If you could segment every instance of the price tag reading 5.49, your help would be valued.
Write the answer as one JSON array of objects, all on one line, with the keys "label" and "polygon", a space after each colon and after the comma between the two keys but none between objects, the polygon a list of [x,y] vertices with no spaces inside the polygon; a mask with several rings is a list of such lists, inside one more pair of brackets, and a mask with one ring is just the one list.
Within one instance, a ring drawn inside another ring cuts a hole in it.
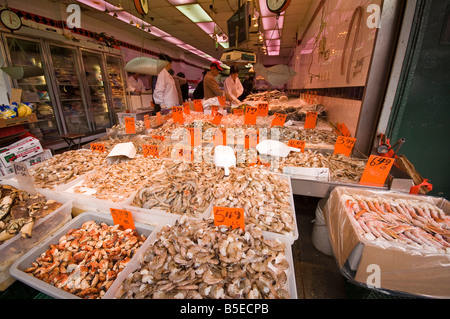
[{"label": "price tag reading 5.49", "polygon": [[244,208],[218,207],[213,207],[214,218],[215,226],[222,226],[231,227],[234,229],[238,227],[245,231],[244,212]]},{"label": "price tag reading 5.49", "polygon": [[394,162],[396,159],[379,156],[371,155],[369,158],[362,176],[360,182],[361,185],[376,186],[383,187]]},{"label": "price tag reading 5.49", "polygon": [[130,211],[112,208],[110,208],[111,214],[113,218],[114,224],[119,225],[125,228],[126,229],[130,229],[134,230],[136,228],[135,227],[132,215]]}]

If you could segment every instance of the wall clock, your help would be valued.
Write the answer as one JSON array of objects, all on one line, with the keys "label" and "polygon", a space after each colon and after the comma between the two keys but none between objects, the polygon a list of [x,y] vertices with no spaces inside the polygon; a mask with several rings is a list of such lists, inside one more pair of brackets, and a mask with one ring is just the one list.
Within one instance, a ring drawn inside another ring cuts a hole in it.
[{"label": "wall clock", "polygon": [[6,28],[12,31],[16,31],[20,29],[22,27],[22,23],[21,19],[16,13],[9,9],[4,9],[0,11],[0,23]]},{"label": "wall clock", "polygon": [[292,0],[266,0],[266,3],[269,10],[270,11],[273,13],[279,14],[286,10],[289,5],[291,1]]},{"label": "wall clock", "polygon": [[148,13],[149,9],[149,7],[148,0],[134,0],[135,7],[137,11],[140,15],[145,15]]}]

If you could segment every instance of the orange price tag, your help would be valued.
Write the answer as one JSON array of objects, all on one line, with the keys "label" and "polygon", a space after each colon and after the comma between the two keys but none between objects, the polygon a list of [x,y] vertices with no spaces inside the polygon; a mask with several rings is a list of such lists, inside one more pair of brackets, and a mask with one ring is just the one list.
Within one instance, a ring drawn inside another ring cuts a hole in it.
[{"label": "orange price tag", "polygon": [[158,126],[162,124],[162,122],[161,113],[159,112],[158,111],[156,115],[157,117],[157,124]]},{"label": "orange price tag", "polygon": [[165,139],[165,137],[161,135],[153,135],[152,138],[158,140],[164,141]]},{"label": "orange price tag", "polygon": [[225,106],[226,104],[226,97],[224,96],[217,96],[219,103],[221,106]]},{"label": "orange price tag", "polygon": [[217,113],[214,117],[214,118],[212,122],[212,124],[219,125],[220,125],[221,121],[223,117],[223,114],[219,113]]},{"label": "orange price tag", "polygon": [[183,110],[186,115],[190,115],[190,106],[188,102],[184,102],[186,103],[183,103]]},{"label": "orange price tag", "polygon": [[177,106],[173,106],[172,109],[172,114],[174,123],[178,123],[183,124],[184,122],[183,111],[182,107]]},{"label": "orange price tag", "polygon": [[105,151],[105,145],[101,143],[91,143],[90,148],[92,151],[103,152]]},{"label": "orange price tag", "polygon": [[135,118],[133,117],[126,117],[124,118],[125,124],[125,130],[126,134],[135,134],[136,132],[135,122]]},{"label": "orange price tag", "polygon": [[349,157],[352,151],[356,141],[356,138],[347,137],[343,136],[338,136],[338,137],[335,144],[334,150],[334,154],[342,154],[348,157]]},{"label": "orange price tag", "polygon": [[295,140],[289,140],[288,145],[288,146],[296,148],[301,149],[301,152],[304,152],[305,146],[305,141]]},{"label": "orange price tag", "polygon": [[222,207],[213,207],[214,220],[215,226],[222,226],[231,227],[234,229],[239,227],[243,230],[245,230],[244,208]]},{"label": "orange price tag", "polygon": [[244,138],[245,138],[244,144],[244,148],[246,149],[255,148],[256,146],[259,142],[259,131],[249,130],[245,130],[245,134]]},{"label": "orange price tag", "polygon": [[344,123],[338,123],[337,126],[342,135],[346,137],[351,137],[351,135],[348,129]]},{"label": "orange price tag", "polygon": [[158,145],[142,144],[143,152],[144,157],[152,156],[153,157],[159,158],[159,154]]},{"label": "orange price tag", "polygon": [[214,147],[221,145],[225,146],[227,145],[226,140],[226,129],[219,129],[219,128],[214,131],[213,139]]},{"label": "orange price tag", "polygon": [[245,112],[244,126],[245,125],[255,125],[258,113],[258,111],[257,107],[247,106]]},{"label": "orange price tag", "polygon": [[242,115],[244,114],[244,110],[242,109],[233,109],[233,114],[236,115]]},{"label": "orange price tag", "polygon": [[197,99],[193,101],[194,105],[194,110],[197,112],[203,112],[203,108],[202,101],[201,99]]},{"label": "orange price tag", "polygon": [[214,116],[218,113],[219,107],[214,105],[212,106],[211,107],[211,115]]},{"label": "orange price tag", "polygon": [[394,163],[395,159],[386,157],[380,156],[371,155],[369,158],[362,176],[360,182],[361,185],[374,186],[380,186],[380,187],[384,186],[386,180],[388,176],[392,166]]},{"label": "orange price tag", "polygon": [[200,146],[202,138],[201,133],[201,129],[199,128],[195,128],[189,127],[188,129],[190,136],[190,145],[194,147]]},{"label": "orange price tag", "polygon": [[279,126],[284,127],[284,126],[286,119],[287,114],[275,113],[274,116],[273,121],[272,119],[271,127],[275,126]]},{"label": "orange price tag", "polygon": [[145,127],[146,129],[150,129],[151,128],[150,117],[148,114],[146,115],[144,115],[144,121]]},{"label": "orange price tag", "polygon": [[263,166],[270,167],[270,163],[265,163],[261,161],[259,157],[256,157],[256,159],[250,160],[249,166],[251,167],[254,166]]},{"label": "orange price tag", "polygon": [[135,228],[134,221],[132,215],[130,211],[112,208],[110,208],[111,213],[114,223],[114,224],[119,225],[125,228],[126,229],[130,229],[134,230]]},{"label": "orange price tag", "polygon": [[264,103],[259,103],[257,104],[258,112],[258,116],[267,117],[268,115],[268,103],[266,102]]},{"label": "orange price tag", "polygon": [[182,146],[177,150],[176,155],[176,159],[188,162],[193,162],[194,160],[194,154],[193,150],[189,147]]},{"label": "orange price tag", "polygon": [[311,112],[307,112],[305,122],[304,128],[307,129],[313,129],[317,126],[316,125],[318,114],[318,112],[309,111]]}]

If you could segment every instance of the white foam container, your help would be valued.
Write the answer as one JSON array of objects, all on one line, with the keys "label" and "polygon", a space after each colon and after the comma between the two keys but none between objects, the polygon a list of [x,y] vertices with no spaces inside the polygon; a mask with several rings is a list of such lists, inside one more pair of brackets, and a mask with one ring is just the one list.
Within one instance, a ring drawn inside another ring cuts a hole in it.
[{"label": "white foam container", "polygon": [[125,205],[130,204],[132,200],[132,196],[123,197],[121,201],[113,201],[96,198],[93,194],[97,191],[95,189],[84,187],[82,188],[87,192],[83,193],[76,193],[75,188],[82,185],[85,180],[85,176],[82,176],[69,183],[57,188],[56,191],[59,193],[72,199],[74,208],[79,209],[85,211],[94,211],[106,213],[110,213],[110,208],[123,209]]},{"label": "white foam container", "polygon": [[72,219],[72,201],[68,197],[64,197],[51,191],[45,190],[40,190],[40,193],[45,196],[47,200],[55,200],[63,204],[62,206],[43,218],[37,220],[33,226],[31,238],[23,238],[20,233],[0,245],[0,291],[2,291],[9,287],[15,280],[10,274],[9,270],[11,266],[18,258],[43,241],[63,226]]},{"label": "white foam container", "polygon": [[[20,258],[11,266],[10,271],[11,275],[25,284],[51,297],[59,299],[82,299],[82,298],[58,288],[35,277],[24,272],[26,268],[30,267],[32,262],[50,247],[51,244],[56,244],[59,242],[59,238],[65,234],[70,229],[80,228],[83,223],[87,221],[93,220],[97,222],[104,222],[109,225],[113,225],[114,223],[112,217],[98,212],[86,212],[79,215],[73,219],[63,227],[40,244],[29,251]],[[138,234],[147,236],[147,238],[143,245],[136,251],[129,263],[133,261],[139,253],[145,243],[151,238],[155,228],[151,226],[136,222],[135,223],[135,228]],[[128,266],[128,265],[122,270],[124,271]]]},{"label": "white foam container", "polygon": [[[126,279],[128,275],[132,273],[136,270],[141,268],[141,263],[144,254],[148,248],[152,246],[154,242],[158,239],[158,235],[161,230],[165,225],[161,225],[156,228],[150,236],[144,243],[139,250],[132,259],[118,276],[109,289],[105,294],[102,299],[115,299],[116,294],[118,293],[124,280]],[[286,270],[287,278],[287,289],[289,293],[291,299],[298,299],[296,286],[295,273],[292,251],[292,246],[288,243],[279,238],[282,241],[286,244],[285,257],[289,264],[289,268]],[[277,238],[271,234],[267,233],[263,235],[265,239],[269,239],[271,240]],[[175,223],[170,223],[166,225],[172,225]]]}]

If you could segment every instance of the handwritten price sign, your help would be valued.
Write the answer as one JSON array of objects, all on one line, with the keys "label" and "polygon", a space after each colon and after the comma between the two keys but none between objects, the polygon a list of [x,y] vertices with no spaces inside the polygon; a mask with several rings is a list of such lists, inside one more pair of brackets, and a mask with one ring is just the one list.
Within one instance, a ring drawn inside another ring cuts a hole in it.
[{"label": "handwritten price sign", "polygon": [[177,106],[173,106],[172,109],[172,114],[174,123],[178,123],[183,124],[184,122],[183,111],[182,107]]},{"label": "handwritten price sign", "polygon": [[265,103],[258,103],[257,107],[258,111],[258,116],[265,117],[269,116],[268,115],[268,104],[267,102]]},{"label": "handwritten price sign", "polygon": [[234,229],[239,227],[243,230],[245,230],[244,208],[219,207],[213,207],[214,218],[215,226],[222,226],[231,227]]},{"label": "handwritten price sign", "polygon": [[213,121],[212,119],[212,124],[219,125],[220,125],[221,121],[223,117],[223,114],[217,112],[215,115]]},{"label": "handwritten price sign", "polygon": [[200,145],[201,143],[202,136],[201,135],[201,129],[199,128],[195,128],[190,127],[188,130],[190,137],[190,144],[191,146],[196,147]]},{"label": "handwritten price sign", "polygon": [[158,111],[156,115],[157,117],[157,123],[158,127],[160,125],[162,125],[162,120],[160,111],[159,113]]},{"label": "handwritten price sign", "polygon": [[119,225],[125,228],[126,229],[130,229],[134,230],[135,228],[134,221],[132,215],[130,211],[112,208],[110,208],[110,210],[114,223],[114,224]]},{"label": "handwritten price sign", "polygon": [[226,138],[226,129],[216,129],[214,132],[213,140],[214,144],[214,147],[221,145],[225,146],[227,145]]},{"label": "handwritten price sign", "polygon": [[226,104],[226,97],[224,96],[217,96],[219,103],[221,106],[225,106]]},{"label": "handwritten price sign", "polygon": [[144,115],[144,121],[145,127],[146,129],[150,129],[151,127],[150,117],[147,113],[147,115]]},{"label": "handwritten price sign", "polygon": [[183,103],[183,110],[186,115],[190,115],[190,106],[188,102],[184,102],[186,103]]},{"label": "handwritten price sign", "polygon": [[16,179],[17,180],[19,184],[21,189],[31,194],[36,194],[36,191],[34,185],[34,181],[30,174],[27,166],[26,163],[22,162],[12,162],[13,167]]},{"label": "handwritten price sign", "polygon": [[101,153],[105,151],[105,145],[101,143],[91,143],[90,149],[93,151],[101,152]]},{"label": "handwritten price sign", "polygon": [[305,149],[305,141],[295,140],[290,140],[289,139],[288,146],[296,148],[301,149],[302,154],[303,153]]},{"label": "handwritten price sign", "polygon": [[348,157],[349,157],[351,153],[356,142],[356,138],[347,137],[343,136],[338,136],[334,149],[334,154],[342,154]]},{"label": "handwritten price sign", "polygon": [[255,131],[245,130],[245,134],[244,138],[245,138],[244,144],[244,148],[246,149],[255,148],[256,146],[259,142],[259,131]]},{"label": "handwritten price sign", "polygon": [[233,114],[236,115],[242,115],[244,114],[244,110],[242,109],[233,109]]},{"label": "handwritten price sign", "polygon": [[202,101],[201,99],[197,99],[193,101],[194,105],[194,110],[197,112],[203,112],[203,108]]},{"label": "handwritten price sign", "polygon": [[380,187],[384,186],[385,182],[394,163],[395,159],[379,156],[371,155],[369,158],[362,176],[360,182],[361,185],[376,186],[380,186]]},{"label": "handwritten price sign", "polygon": [[194,160],[194,154],[193,150],[189,147],[184,147],[184,146],[182,147],[177,150],[175,158],[176,159],[188,162],[193,162]]},{"label": "handwritten price sign", "polygon": [[135,134],[136,132],[135,122],[135,118],[133,117],[126,117],[124,118],[125,124],[125,130],[126,134]]},{"label": "handwritten price sign", "polygon": [[305,123],[304,128],[307,129],[314,129],[316,126],[318,114],[318,112],[315,112],[311,111],[306,113]]},{"label": "handwritten price sign", "polygon": [[284,127],[284,126],[286,119],[286,114],[276,113],[274,115],[273,121],[272,119],[271,127],[275,126],[279,126]]},{"label": "handwritten price sign", "polygon": [[143,151],[143,153],[144,157],[148,157],[150,156],[154,157],[159,158],[159,152],[158,145],[144,144],[142,145]]},{"label": "handwritten price sign", "polygon": [[244,124],[247,125],[254,125],[256,124],[257,114],[258,110],[257,107],[247,106],[245,111],[245,115]]},{"label": "handwritten price sign", "polygon": [[166,138],[162,135],[153,135],[152,138],[158,140],[164,141],[165,139]]}]

